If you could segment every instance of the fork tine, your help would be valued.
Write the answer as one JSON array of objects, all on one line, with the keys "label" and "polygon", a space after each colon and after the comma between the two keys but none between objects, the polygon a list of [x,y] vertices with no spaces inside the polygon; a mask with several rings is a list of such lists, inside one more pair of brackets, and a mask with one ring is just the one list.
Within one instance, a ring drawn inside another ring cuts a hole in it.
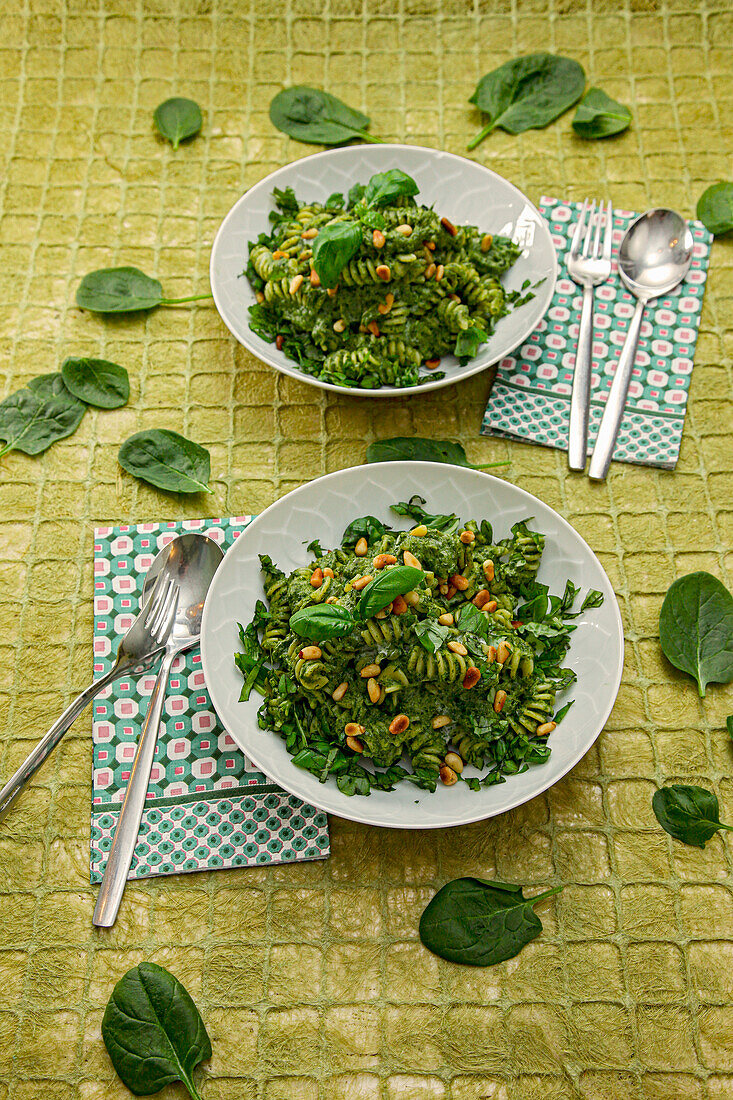
[{"label": "fork tine", "polygon": [[144,607],[144,623],[146,627],[149,627],[153,617],[159,609],[161,603],[165,597],[165,591],[168,579],[165,571],[161,571],[156,578],[153,587]]},{"label": "fork tine", "polygon": [[575,228],[571,245],[571,255],[576,258],[579,253],[579,249],[586,213],[588,208],[589,200],[585,198],[579,214],[578,221]]},{"label": "fork tine", "polygon": [[157,642],[162,643],[167,640],[169,634],[172,627],[177,610],[180,591],[178,585],[172,582],[166,605],[167,609],[165,616],[162,617],[159,627],[155,634]]},{"label": "fork tine", "polygon": [[595,259],[600,259],[601,255],[600,250],[600,235],[602,226],[604,223],[604,204],[601,200],[599,207],[598,215],[596,221],[595,233],[593,243],[592,254]]},{"label": "fork tine", "polygon": [[613,208],[610,200],[608,201],[607,216],[604,239],[603,248],[604,259],[610,261],[611,257],[612,243],[613,219]]},{"label": "fork tine", "polygon": [[149,624],[149,630],[153,636],[157,636],[161,624],[167,615],[170,604],[172,591],[177,594],[177,587],[172,579],[168,577],[166,579],[165,592],[156,608],[153,616]]},{"label": "fork tine", "polygon": [[594,199],[590,207],[588,225],[584,241],[583,252],[583,258],[588,258],[589,254],[590,246],[592,235],[594,217],[596,216],[596,203]]}]

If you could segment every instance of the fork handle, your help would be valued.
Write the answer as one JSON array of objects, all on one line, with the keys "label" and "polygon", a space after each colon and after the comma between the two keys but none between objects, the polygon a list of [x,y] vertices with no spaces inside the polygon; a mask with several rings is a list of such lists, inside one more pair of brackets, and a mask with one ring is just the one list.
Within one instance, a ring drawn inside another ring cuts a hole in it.
[{"label": "fork handle", "polygon": [[638,298],[617,366],[598,432],[589,470],[589,477],[595,480],[604,480],[609,470],[624,411],[639,340],[642,318],[646,303]]},{"label": "fork handle", "polygon": [[150,700],[147,713],[136,752],[108,858],[93,917],[93,924],[99,927],[112,927],[116,919],[136,846],[150,778],[171,665],[177,654],[176,650],[166,650]]},{"label": "fork handle", "polygon": [[593,318],[593,307],[594,293],[591,284],[583,287],[583,301],[579,329],[571,398],[568,443],[568,463],[570,469],[580,471],[585,470],[587,452],[592,360]]}]

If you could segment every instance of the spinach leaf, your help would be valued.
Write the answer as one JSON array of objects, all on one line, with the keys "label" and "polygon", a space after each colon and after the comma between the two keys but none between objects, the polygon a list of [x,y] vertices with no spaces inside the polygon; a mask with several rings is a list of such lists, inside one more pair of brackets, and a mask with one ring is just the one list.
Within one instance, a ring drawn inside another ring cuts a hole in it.
[{"label": "spinach leaf", "polygon": [[342,547],[348,548],[354,546],[363,536],[369,544],[376,539],[381,537],[391,528],[375,517],[368,515],[356,519],[350,523],[344,532],[341,541]]},{"label": "spinach leaf", "polygon": [[509,461],[476,465],[469,462],[464,448],[461,444],[446,440],[436,440],[419,437],[396,437],[374,441],[367,446],[366,456],[369,463],[409,460],[445,463],[479,470],[509,465]]},{"label": "spinach leaf", "polygon": [[545,52],[538,52],[508,61],[482,78],[469,101],[490,117],[488,123],[467,146],[469,150],[473,149],[497,126],[514,135],[533,128],[544,128],[558,117],[580,98],[585,86],[585,74],[581,65],[574,60]]},{"label": "spinach leaf", "polygon": [[347,196],[347,209],[351,210],[364,199],[363,198],[366,189],[366,185],[359,183],[352,185]]},{"label": "spinach leaf", "polygon": [[346,608],[336,604],[315,604],[303,608],[291,616],[289,623],[292,631],[300,636],[310,640],[317,641],[335,637],[344,637],[352,631],[356,623],[352,615]]},{"label": "spinach leaf", "polygon": [[454,879],[442,887],[428,904],[420,919],[419,932],[421,941],[430,951],[449,961],[478,966],[488,966],[513,957],[542,931],[542,925],[532,908],[537,902],[561,891],[561,885],[528,899],[524,897],[521,886],[469,877]]},{"label": "spinach leaf", "polygon": [[118,460],[123,469],[158,488],[171,492],[195,493],[202,490],[212,492],[208,487],[210,472],[210,456],[207,450],[176,432],[165,429],[148,429],[130,436],[122,445],[118,453]]},{"label": "spinach leaf", "polygon": [[357,138],[374,143],[380,143],[378,139],[365,132],[365,128],[370,125],[370,119],[365,115],[349,107],[336,97],[322,90],[302,85],[282,89],[272,100],[269,111],[270,119],[276,128],[299,141],[312,144],[335,145]]},{"label": "spinach leaf", "polygon": [[94,358],[68,358],[62,363],[61,372],[66,387],[75,397],[89,405],[107,409],[117,408],[125,405],[129,397],[129,377],[125,368],[112,362]]},{"label": "spinach leaf", "polygon": [[598,607],[602,605],[604,601],[604,595],[599,590],[589,589],[585,597],[581,606],[581,612],[590,609]]},{"label": "spinach leaf", "polygon": [[664,654],[671,663],[697,680],[700,697],[704,696],[707,684],[712,681],[726,683],[733,680],[733,597],[719,580],[706,572],[694,572],[674,581],[664,599],[659,618],[660,642]]},{"label": "spinach leaf", "polygon": [[733,715],[727,717],[726,721],[726,725],[727,731],[730,737],[733,738]]},{"label": "spinach leaf", "polygon": [[733,228],[733,183],[727,182],[719,182],[706,189],[698,200],[696,213],[698,217],[709,231],[717,236],[730,232]]},{"label": "spinach leaf", "polygon": [[556,725],[560,723],[565,716],[573,705],[575,700],[571,700],[566,703],[558,710],[553,719]]},{"label": "spinach leaf", "polygon": [[[274,188],[273,193],[273,198],[277,206],[283,214],[289,217],[295,217],[299,211],[299,204],[293,188],[289,186],[284,189]],[[278,221],[278,215],[271,213],[270,218]]]},{"label": "spinach leaf", "polygon": [[166,969],[151,962],[142,962],[125,974],[116,985],[105,1011],[101,1027],[102,1037],[114,1067],[124,1084],[136,1095],[151,1095],[176,1080],[182,1082],[193,1100],[202,1100],[193,1082],[194,1068],[212,1055],[211,1043],[199,1011],[184,986]]},{"label": "spinach leaf", "polygon": [[601,139],[617,134],[627,129],[631,121],[631,112],[627,107],[614,100],[599,88],[592,87],[587,92],[578,106],[572,124],[573,128],[578,135],[587,139]]},{"label": "spinach leaf", "polygon": [[469,632],[483,638],[487,637],[489,630],[489,623],[487,619],[473,603],[466,602],[460,606],[456,619],[456,624],[462,632]]},{"label": "spinach leaf", "polygon": [[308,553],[313,555],[315,558],[319,558],[323,556],[324,552],[320,544],[320,539],[313,539],[306,547]]},{"label": "spinach leaf", "polygon": [[161,135],[173,144],[173,149],[177,149],[181,141],[195,136],[200,130],[202,126],[202,116],[200,108],[195,101],[185,98],[174,97],[163,102],[156,109],[153,116],[156,125]]},{"label": "spinach leaf", "polygon": [[459,518],[456,514],[430,514],[421,506],[425,504],[425,499],[416,494],[407,502],[400,502],[391,506],[391,509],[400,515],[407,516],[413,519],[419,524],[424,524],[429,527],[433,527],[441,531],[448,532],[457,529],[460,523]]},{"label": "spinach leaf", "polygon": [[359,250],[362,240],[362,230],[357,223],[337,222],[321,228],[313,242],[313,265],[320,279],[321,285],[327,289],[336,287],[342,270]]},{"label": "spinach leaf", "polygon": [[396,198],[404,196],[411,197],[419,194],[419,188],[414,179],[399,169],[392,169],[385,172],[375,174],[370,178],[363,195],[363,200],[369,208],[388,205],[394,202]]},{"label": "spinach leaf", "polygon": [[374,229],[384,230],[386,226],[386,222],[384,217],[378,210],[367,207],[363,202],[359,202],[353,209],[352,214],[359,219],[361,223],[369,228]]},{"label": "spinach leaf", "polygon": [[194,295],[176,299],[164,297],[161,282],[146,275],[137,268],[128,266],[96,270],[84,276],[76,292],[76,303],[80,308],[99,313],[121,313],[147,311],[162,305],[174,305],[211,298],[211,294]]},{"label": "spinach leaf", "polygon": [[424,571],[416,567],[402,565],[390,568],[383,571],[363,589],[358,605],[358,614],[361,619],[366,619],[372,616],[385,607],[399,595],[403,595],[414,588],[424,580]]},{"label": "spinach leaf", "polygon": [[470,325],[467,329],[460,331],[457,336],[454,353],[462,366],[476,356],[482,343],[486,342],[488,335],[484,330],[475,325]]},{"label": "spinach leaf", "polygon": [[674,784],[655,791],[652,801],[653,812],[663,829],[673,837],[689,845],[704,848],[707,841],[720,829],[733,831],[733,827],[720,822],[718,800],[715,794],[701,787]]},{"label": "spinach leaf", "polygon": [[434,620],[430,619],[425,619],[414,623],[414,629],[415,633],[421,645],[430,653],[434,653],[441,647],[451,634],[450,627],[440,624]]},{"label": "spinach leaf", "polygon": [[265,655],[256,658],[246,653],[234,653],[234,662],[244,676],[244,681],[239,698],[239,702],[248,701],[253,688],[258,690],[262,694],[266,694],[268,686],[267,675],[264,669]]},{"label": "spinach leaf", "polygon": [[10,395],[0,403],[0,440],[4,441],[4,446],[0,447],[0,455],[16,449],[28,455],[35,455],[47,449],[55,441],[69,436],[76,430],[87,407],[68,390],[59,372],[35,377],[23,388]]}]

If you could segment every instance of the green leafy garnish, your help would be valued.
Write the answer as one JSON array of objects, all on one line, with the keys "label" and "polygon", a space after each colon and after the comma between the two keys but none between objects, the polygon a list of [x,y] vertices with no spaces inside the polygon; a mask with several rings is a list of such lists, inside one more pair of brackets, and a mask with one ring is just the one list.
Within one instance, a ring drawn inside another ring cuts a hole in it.
[{"label": "green leafy garnish", "polygon": [[719,182],[706,189],[698,200],[696,213],[707,229],[716,236],[725,234],[733,230],[733,182]]},{"label": "green leafy garnish", "polygon": [[688,845],[704,848],[707,841],[720,829],[733,831],[733,826],[720,822],[718,800],[715,794],[701,787],[674,784],[655,791],[652,801],[653,811],[662,828],[673,837]]},{"label": "green leafy garnish", "polygon": [[359,250],[362,240],[362,230],[357,223],[336,222],[321,228],[313,242],[313,265],[324,288],[332,288],[337,286],[341,272]]},{"label": "green leafy garnish", "polygon": [[363,536],[368,544],[384,535],[391,528],[375,517],[369,515],[355,519],[350,523],[344,532],[341,541],[342,547],[347,548],[353,547]]},{"label": "green leafy garnish", "polygon": [[419,188],[414,179],[401,170],[395,168],[372,176],[369,181],[363,193],[362,200],[368,208],[390,205],[399,197],[413,197],[419,193]]},{"label": "green leafy garnish", "polygon": [[213,492],[208,486],[210,471],[210,456],[207,450],[176,432],[165,429],[149,429],[134,434],[123,443],[118,454],[118,461],[124,470],[158,488],[171,492],[193,493],[201,491]]},{"label": "green leafy garnish", "polygon": [[84,276],[76,292],[76,303],[80,308],[99,313],[121,313],[147,311],[162,305],[176,305],[188,302],[211,298],[211,294],[195,295],[176,299],[164,297],[161,283],[133,266],[124,266],[96,270]]},{"label": "green leafy garnish", "polygon": [[470,325],[467,329],[460,331],[457,336],[454,351],[455,356],[458,358],[461,365],[465,365],[468,361],[476,356],[482,343],[486,342],[488,338],[488,334],[482,329],[475,325]]},{"label": "green leafy garnish", "polygon": [[367,619],[383,609],[397,597],[411,591],[424,580],[424,571],[416,567],[402,565],[387,569],[383,571],[363,589],[358,606],[358,613],[361,619]]},{"label": "green leafy garnish", "polygon": [[533,908],[539,901],[559,892],[563,886],[557,886],[531,898],[525,898],[521,886],[469,877],[454,879],[442,887],[428,904],[420,919],[419,933],[422,943],[432,952],[448,961],[477,966],[489,966],[513,957],[542,931],[542,925]]},{"label": "green leafy garnish", "polygon": [[425,499],[416,494],[407,502],[399,502],[391,506],[391,509],[400,515],[407,516],[414,520],[419,524],[423,524],[429,527],[433,527],[444,532],[449,532],[459,526],[459,518],[455,513],[447,514],[431,514],[424,509]]},{"label": "green leafy garnish", "polygon": [[33,378],[26,387],[10,395],[0,403],[0,439],[5,443],[0,449],[0,456],[12,450],[17,450],[29,455],[39,454],[48,448],[54,441],[70,436],[76,430],[87,406],[68,390],[60,373],[51,373]]},{"label": "green leafy garnish", "polygon": [[418,437],[396,437],[388,439],[382,439],[369,444],[366,453],[367,463],[408,460],[438,462],[480,470],[510,465],[508,461],[477,465],[468,461],[464,447],[459,443],[447,440],[437,440]]},{"label": "green leafy garnish", "polygon": [[733,738],[733,715],[727,717],[726,721],[726,725],[727,731],[730,737]]},{"label": "green leafy garnish", "polygon": [[322,90],[302,85],[282,89],[271,101],[269,113],[271,122],[279,130],[301,142],[328,145],[337,145],[356,138],[373,143],[380,143],[378,139],[365,132],[371,121],[367,116],[351,108],[336,97]]},{"label": "green leafy garnish", "polygon": [[160,134],[172,144],[174,149],[177,149],[181,141],[193,137],[200,131],[202,124],[202,116],[200,108],[195,101],[185,98],[174,97],[163,102],[156,109],[153,117]]},{"label": "green leafy garnish", "polygon": [[349,634],[357,623],[348,609],[336,604],[317,604],[307,606],[291,616],[289,621],[290,629],[301,637],[315,641],[324,640],[335,637],[343,637]]},{"label": "green leafy garnish", "polygon": [[126,404],[130,390],[128,373],[124,367],[106,360],[93,358],[67,358],[62,365],[61,372],[66,388],[79,399],[89,405],[106,409],[118,408]]},{"label": "green leafy garnish", "polygon": [[665,655],[672,664],[697,680],[700,697],[704,696],[707,684],[711,682],[727,683],[733,680],[733,597],[719,580],[707,572],[695,572],[673,581],[665,597],[659,617],[660,644]]},{"label": "green leafy garnish", "polygon": [[599,88],[591,87],[578,106],[572,124],[573,128],[578,135],[586,139],[601,139],[617,134],[627,129],[630,124],[632,116],[628,108],[614,100]]},{"label": "green leafy garnish", "polygon": [[451,635],[450,627],[441,624],[432,619],[426,619],[415,622],[413,629],[420,643],[428,652],[435,653],[445,642]]}]

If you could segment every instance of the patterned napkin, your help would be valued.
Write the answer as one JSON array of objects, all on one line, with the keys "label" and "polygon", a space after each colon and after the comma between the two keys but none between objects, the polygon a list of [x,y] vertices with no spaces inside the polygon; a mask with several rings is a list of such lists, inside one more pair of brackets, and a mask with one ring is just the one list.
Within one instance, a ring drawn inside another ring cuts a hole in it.
[{"label": "patterned napkin", "polygon": [[[539,208],[548,222],[558,256],[559,274],[551,306],[540,325],[514,356],[500,361],[480,432],[567,450],[570,399],[583,291],[569,277],[565,263],[581,204],[543,198]],[[689,222],[694,240],[694,255],[691,270],[681,285],[646,309],[626,407],[613,458],[622,461],[673,469],[678,459],[712,238],[700,221]],[[592,388],[589,431],[589,454],[593,446],[635,301],[619,280],[617,265],[618,247],[628,226],[638,214],[615,210],[611,281],[596,288],[595,299]]]},{"label": "patterned napkin", "polygon": [[[199,648],[178,656],[172,669],[141,829],[130,878],[140,878],[184,872],[323,858],[329,855],[328,816],[278,788],[249,762],[218,720],[205,686]],[[114,662],[119,640],[138,612],[143,576],[159,550],[183,530],[203,531],[226,550],[254,517],[242,516],[223,520],[213,519],[105,527],[95,530],[94,675],[99,678]],[[93,792],[90,871],[92,884],[101,880],[129,773],[158,668],[150,675],[118,681],[102,691],[94,703],[93,740]]]}]

